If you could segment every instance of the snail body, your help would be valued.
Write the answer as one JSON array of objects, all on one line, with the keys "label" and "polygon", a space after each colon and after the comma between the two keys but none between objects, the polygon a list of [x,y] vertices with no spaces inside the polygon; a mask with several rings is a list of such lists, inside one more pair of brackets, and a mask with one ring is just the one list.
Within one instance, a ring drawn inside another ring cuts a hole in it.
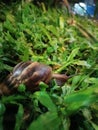
[{"label": "snail body", "polygon": [[0,93],[3,94],[8,94],[8,96],[11,92],[12,93],[16,91],[18,86],[21,84],[25,84],[26,85],[26,89],[33,92],[34,91],[38,90],[38,86],[40,82],[43,82],[47,84],[51,81],[51,79],[55,78],[58,84],[58,85],[62,85],[69,77],[64,74],[55,74],[52,72],[52,68],[50,66],[42,64],[38,62],[26,61],[28,62],[21,62],[15,66],[13,70],[7,77],[4,81],[4,82],[0,84]]}]

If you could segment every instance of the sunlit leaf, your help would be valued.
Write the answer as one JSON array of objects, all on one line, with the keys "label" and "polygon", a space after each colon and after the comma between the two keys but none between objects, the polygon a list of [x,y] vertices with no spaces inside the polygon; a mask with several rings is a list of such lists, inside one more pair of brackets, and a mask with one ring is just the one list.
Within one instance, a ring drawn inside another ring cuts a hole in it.
[{"label": "sunlit leaf", "polygon": [[74,48],[76,49],[73,49],[67,60],[68,61],[69,61],[73,60],[76,55],[78,54],[79,50],[79,48]]},{"label": "sunlit leaf", "polygon": [[92,125],[95,130],[98,130],[98,125],[91,121],[90,121]]},{"label": "sunlit leaf", "polygon": [[60,28],[63,29],[64,27],[64,22],[65,22],[63,17],[61,16],[59,19]]},{"label": "sunlit leaf", "polygon": [[92,66],[86,62],[88,61],[78,60],[73,63],[75,64],[85,66],[88,68],[90,68]]}]

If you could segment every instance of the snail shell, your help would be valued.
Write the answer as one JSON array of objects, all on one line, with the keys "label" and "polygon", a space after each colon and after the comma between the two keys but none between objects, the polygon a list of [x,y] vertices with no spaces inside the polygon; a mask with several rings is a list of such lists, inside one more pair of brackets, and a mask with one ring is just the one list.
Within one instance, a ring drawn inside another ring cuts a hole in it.
[{"label": "snail shell", "polygon": [[21,84],[25,84],[27,87],[26,86],[27,90],[32,91],[34,91],[38,89],[38,87],[37,87],[41,81],[47,84],[48,84],[52,77],[52,68],[46,65],[42,64],[38,62],[26,61],[28,62],[21,62],[15,66],[12,72],[13,73],[10,73],[4,82],[0,85],[0,89],[1,93],[6,94],[10,94],[12,92],[16,91],[17,87]]}]

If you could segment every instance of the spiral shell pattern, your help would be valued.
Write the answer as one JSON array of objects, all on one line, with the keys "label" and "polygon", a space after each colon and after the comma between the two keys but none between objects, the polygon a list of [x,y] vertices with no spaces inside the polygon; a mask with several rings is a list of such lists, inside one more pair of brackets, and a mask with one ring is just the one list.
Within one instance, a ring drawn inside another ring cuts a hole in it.
[{"label": "spiral shell pattern", "polygon": [[9,75],[5,81],[5,83],[8,89],[11,91],[15,90],[20,84],[25,84],[27,89],[27,90],[34,91],[39,88],[38,87],[38,86],[41,81],[47,84],[48,84],[52,77],[52,68],[46,65],[42,64],[38,62],[26,61],[28,62],[21,62],[15,66],[13,70]]}]

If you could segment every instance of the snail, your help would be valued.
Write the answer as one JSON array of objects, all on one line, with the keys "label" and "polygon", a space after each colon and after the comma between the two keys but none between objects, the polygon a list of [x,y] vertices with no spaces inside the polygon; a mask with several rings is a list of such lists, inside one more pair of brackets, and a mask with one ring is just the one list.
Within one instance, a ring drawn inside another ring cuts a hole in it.
[{"label": "snail", "polygon": [[60,86],[64,84],[64,83],[71,77],[64,74],[61,74],[53,73],[52,68],[50,66],[37,62],[28,61],[26,62],[21,62],[16,65],[13,69],[13,70],[7,77],[0,85],[0,93],[6,95],[8,95],[15,92],[16,90],[17,92],[17,87],[21,84],[25,84],[27,90],[28,90],[32,92],[36,91],[37,89],[38,91],[38,86],[40,82],[45,82],[43,83],[49,84],[49,83],[52,79],[56,79],[58,85],[60,85]]}]

